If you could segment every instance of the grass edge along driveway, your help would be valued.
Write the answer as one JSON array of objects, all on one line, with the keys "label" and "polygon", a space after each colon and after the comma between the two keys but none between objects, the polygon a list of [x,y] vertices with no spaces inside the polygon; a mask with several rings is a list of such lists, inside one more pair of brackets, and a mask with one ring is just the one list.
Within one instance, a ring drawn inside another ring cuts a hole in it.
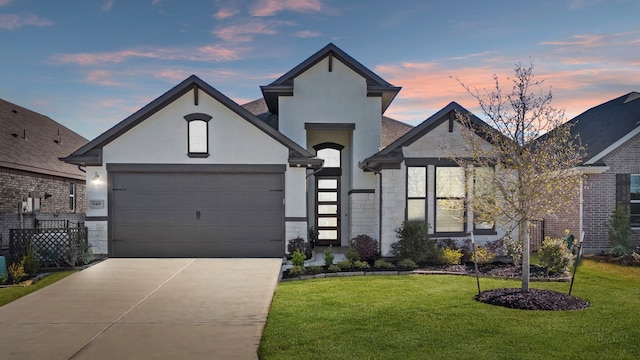
[{"label": "grass edge along driveway", "polygon": [[75,269],[71,271],[67,271],[53,272],[34,284],[26,287],[19,286],[0,288],[0,306],[3,306],[22,297],[27,295],[56,282],[76,272]]},{"label": "grass edge along driveway", "polygon": [[[475,359],[640,359],[640,268],[601,263],[585,260],[578,271],[572,294],[590,302],[590,309],[560,312],[513,310],[476,302],[473,298],[477,290],[474,277],[421,275],[332,278],[280,283],[277,288],[259,349],[260,359],[289,359],[294,358],[317,359]],[[521,286],[518,280],[481,279],[481,289]],[[534,282],[531,287],[567,292],[570,284]]]}]

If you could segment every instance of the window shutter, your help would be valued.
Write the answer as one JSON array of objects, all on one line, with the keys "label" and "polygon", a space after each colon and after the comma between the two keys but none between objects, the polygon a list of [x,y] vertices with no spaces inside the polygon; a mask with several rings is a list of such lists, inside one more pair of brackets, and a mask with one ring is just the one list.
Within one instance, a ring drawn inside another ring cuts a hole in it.
[{"label": "window shutter", "polygon": [[624,206],[628,212],[630,205],[630,174],[616,174],[616,202]]}]

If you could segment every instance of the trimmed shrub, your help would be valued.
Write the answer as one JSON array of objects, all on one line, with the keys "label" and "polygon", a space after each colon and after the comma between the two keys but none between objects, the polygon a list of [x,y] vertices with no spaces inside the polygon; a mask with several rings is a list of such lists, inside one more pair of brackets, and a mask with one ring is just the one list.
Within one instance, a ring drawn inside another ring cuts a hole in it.
[{"label": "trimmed shrub", "polygon": [[640,266],[640,256],[637,252],[633,251],[631,253],[627,254],[625,254],[622,258],[622,262],[624,265],[631,266]]},{"label": "trimmed shrub", "polygon": [[330,266],[332,265],[334,260],[334,256],[332,253],[332,248],[330,245],[329,248],[325,249],[323,253],[324,254],[324,258],[325,266]]},{"label": "trimmed shrub", "polygon": [[475,256],[472,255],[472,261],[476,262],[476,258],[478,264],[487,264],[493,262],[496,256],[494,252],[493,252],[488,248],[484,246],[476,246]]},{"label": "trimmed shrub", "polygon": [[306,269],[302,266],[301,266],[296,265],[289,269],[288,275],[295,276],[303,275],[306,273]]},{"label": "trimmed shrub", "polygon": [[347,250],[345,257],[348,261],[352,262],[359,261],[360,259],[359,255],[356,251],[351,245]]},{"label": "trimmed shrub", "polygon": [[348,260],[345,260],[341,261],[336,264],[340,269],[341,270],[347,270],[352,268],[353,266],[352,262]]},{"label": "trimmed shrub", "polygon": [[573,263],[574,258],[571,252],[568,248],[564,239],[553,239],[549,237],[546,237],[541,247],[538,251],[540,265],[550,273],[562,273],[568,271]]},{"label": "trimmed shrub", "polygon": [[514,265],[521,265],[522,261],[523,247],[522,241],[518,241],[514,240],[510,234],[506,234],[501,240],[504,245],[506,249],[506,255],[511,257],[512,261]]},{"label": "trimmed shrub", "polygon": [[430,239],[428,234],[429,226],[427,223],[420,221],[405,221],[400,227],[395,230],[396,235],[399,240],[391,245],[393,255],[403,259],[410,259],[416,263],[420,262],[435,263],[439,263],[439,252],[436,247],[434,240]]},{"label": "trimmed shrub", "polygon": [[619,203],[618,203],[614,211],[611,216],[609,224],[608,236],[610,244],[620,255],[616,256],[621,256],[628,253],[629,247],[630,223],[630,212],[626,207]]},{"label": "trimmed shrub", "polygon": [[365,261],[371,263],[378,259],[380,255],[378,251],[378,243],[370,236],[361,234],[351,239],[350,245],[354,248],[358,255],[360,260]]},{"label": "trimmed shrub", "polygon": [[295,266],[293,267],[298,266],[303,267],[305,262],[306,258],[305,254],[298,250],[297,250],[292,254],[291,261],[293,265]]},{"label": "trimmed shrub", "polygon": [[300,237],[298,237],[288,241],[287,248],[289,254],[293,254],[296,251],[300,251],[305,255],[306,259],[310,259],[312,257],[312,253],[310,243]]},{"label": "trimmed shrub", "polygon": [[457,249],[453,249],[445,247],[446,248],[442,248],[442,258],[445,264],[450,265],[456,265],[460,264],[460,261],[463,255],[461,251]]},{"label": "trimmed shrub", "polygon": [[352,268],[355,269],[367,269],[370,267],[368,263],[364,261],[358,260],[353,262],[352,263]]},{"label": "trimmed shrub", "polygon": [[458,243],[456,239],[447,238],[445,239],[437,239],[436,242],[437,247],[442,248],[447,248],[457,250],[459,249]]},{"label": "trimmed shrub", "polygon": [[324,268],[321,266],[314,265],[306,268],[306,273],[311,274],[317,274],[322,273],[324,272]]},{"label": "trimmed shrub", "polygon": [[339,272],[343,269],[341,267],[336,264],[335,264],[328,266],[327,270],[331,272]]},{"label": "trimmed shrub", "polygon": [[22,257],[22,262],[26,275],[31,276],[36,275],[40,267],[39,259],[33,248],[33,244],[30,242],[27,247],[26,254]]},{"label": "trimmed shrub", "polygon": [[463,255],[461,259],[462,262],[465,263],[472,262],[472,260],[473,248],[471,239],[464,239],[463,244],[460,248],[461,251]]},{"label": "trimmed shrub", "polygon": [[418,266],[413,260],[409,259],[403,259],[397,263],[397,267],[404,269],[408,269],[413,270],[418,268]]},{"label": "trimmed shrub", "polygon": [[395,265],[392,263],[382,259],[379,259],[375,261],[373,266],[374,268],[385,269],[391,269],[395,268]]}]

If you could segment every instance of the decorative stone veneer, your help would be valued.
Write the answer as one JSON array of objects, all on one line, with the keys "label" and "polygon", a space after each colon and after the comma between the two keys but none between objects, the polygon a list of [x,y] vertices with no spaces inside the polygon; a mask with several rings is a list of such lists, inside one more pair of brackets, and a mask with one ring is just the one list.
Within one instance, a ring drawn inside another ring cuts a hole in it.
[{"label": "decorative stone veneer", "polygon": [[383,256],[391,256],[391,244],[397,241],[395,231],[396,228],[400,227],[405,217],[406,172],[404,163],[399,170],[386,170],[382,171],[382,214],[381,219],[382,223],[381,244],[381,252]]},{"label": "decorative stone veneer", "polygon": [[86,221],[85,224],[88,230],[88,240],[91,250],[93,254],[108,255],[108,221]]},{"label": "decorative stone veneer", "polygon": [[[350,231],[350,236],[354,237],[362,234],[370,236],[375,239],[377,238],[376,215],[376,194],[372,192],[370,193],[366,193],[352,192],[349,196]],[[343,245],[345,241],[350,239],[348,239],[343,239]]]}]

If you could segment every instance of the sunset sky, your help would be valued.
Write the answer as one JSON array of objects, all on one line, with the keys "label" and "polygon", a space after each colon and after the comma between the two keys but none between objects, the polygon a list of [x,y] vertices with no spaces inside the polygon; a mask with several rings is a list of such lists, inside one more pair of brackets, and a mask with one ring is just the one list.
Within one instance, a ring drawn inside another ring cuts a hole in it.
[{"label": "sunset sky", "polygon": [[222,0],[127,0],[58,1],[40,0],[0,0],[0,98],[48,116],[91,140],[193,74],[241,104],[261,97],[259,85],[266,85],[329,43],[333,43],[392,84],[403,88],[385,115],[416,125],[453,100],[479,115],[475,100],[462,87],[456,78],[481,90],[491,86],[492,74],[498,74],[507,91],[515,63],[534,64],[535,74],[554,95],[553,106],[566,109],[567,120],[594,106],[632,91],[640,91],[640,0],[538,0],[532,1],[495,0],[445,1],[417,0],[250,0],[244,1]]}]

